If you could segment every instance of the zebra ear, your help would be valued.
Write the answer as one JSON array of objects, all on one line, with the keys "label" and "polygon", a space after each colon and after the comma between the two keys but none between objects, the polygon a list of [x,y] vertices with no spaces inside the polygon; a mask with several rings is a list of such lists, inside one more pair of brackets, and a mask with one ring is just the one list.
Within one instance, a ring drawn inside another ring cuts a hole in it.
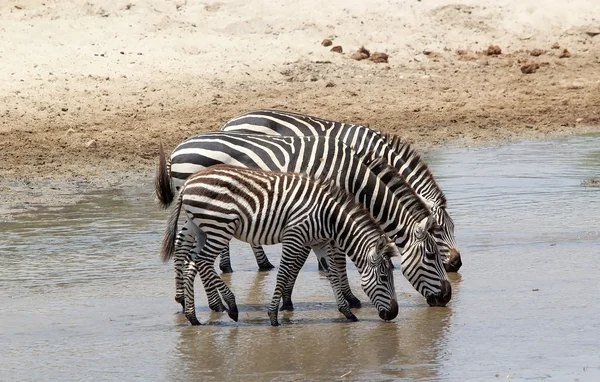
[{"label": "zebra ear", "polygon": [[389,238],[384,234],[380,236],[377,241],[376,246],[377,253],[381,253],[385,251],[386,248],[389,243]]},{"label": "zebra ear", "polygon": [[417,238],[421,239],[424,238],[427,233],[432,227],[435,223],[435,216],[433,215],[429,215],[420,222],[417,224],[416,229],[415,228]]}]

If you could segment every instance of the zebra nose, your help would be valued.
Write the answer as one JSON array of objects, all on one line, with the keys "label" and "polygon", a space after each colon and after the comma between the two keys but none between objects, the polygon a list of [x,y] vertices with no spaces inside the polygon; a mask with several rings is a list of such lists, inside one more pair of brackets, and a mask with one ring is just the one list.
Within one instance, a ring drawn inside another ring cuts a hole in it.
[{"label": "zebra nose", "polygon": [[459,251],[455,248],[451,248],[449,252],[448,257],[444,265],[446,272],[456,272],[461,268],[462,264],[461,256]]},{"label": "zebra nose", "polygon": [[388,321],[392,320],[397,317],[399,308],[398,309],[398,304],[396,300],[392,298],[391,302],[391,306],[389,310],[385,310],[379,311],[379,315],[382,320]]},{"label": "zebra nose", "polygon": [[452,294],[451,289],[451,284],[446,280],[441,281],[441,290],[439,294],[430,295],[427,299],[427,303],[431,306],[439,306],[443,307],[447,305],[447,304],[451,299]]}]

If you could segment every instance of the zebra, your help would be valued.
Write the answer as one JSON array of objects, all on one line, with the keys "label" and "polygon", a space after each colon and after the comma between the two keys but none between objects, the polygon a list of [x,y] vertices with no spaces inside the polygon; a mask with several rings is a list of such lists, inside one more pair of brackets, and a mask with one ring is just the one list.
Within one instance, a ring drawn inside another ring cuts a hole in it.
[{"label": "zebra", "polygon": [[[217,164],[225,164],[276,171],[301,173],[335,180],[336,184],[351,194],[368,209],[390,237],[396,236],[396,244],[403,249],[415,241],[414,232],[419,224],[427,227],[425,244],[420,251],[410,252],[410,257],[401,257],[406,266],[401,270],[417,291],[423,295],[431,306],[445,306],[451,298],[451,288],[438,250],[430,233],[438,229],[426,206],[393,167],[387,166],[383,160],[374,160],[371,167],[364,165],[370,155],[357,153],[345,144],[327,137],[276,137],[261,135],[248,135],[220,132],[199,134],[179,144],[173,151],[168,166],[161,155],[155,181],[156,194],[162,206],[167,207],[174,199],[173,187],[178,192],[186,179],[195,172]],[[182,275],[185,260],[194,248],[194,235],[184,226],[178,236],[179,245],[175,255],[176,291],[176,301],[184,305]],[[360,302],[352,293],[343,273],[342,277],[345,296],[353,307],[360,307]],[[224,311],[218,294],[207,291],[210,309]],[[393,174],[394,184],[383,183],[376,175],[385,171]],[[282,310],[292,310],[291,289],[289,295],[285,294]],[[230,267],[229,254],[226,249],[221,255],[221,264]],[[440,258],[431,258],[431,254],[437,254]],[[256,255],[258,251],[254,244],[253,249]]]},{"label": "zebra", "polygon": [[[213,265],[218,255],[225,249],[232,237],[254,244],[282,244],[282,255],[275,289],[268,312],[271,325],[277,326],[279,301],[290,280],[294,280],[312,248],[320,249],[326,244],[336,249],[328,256],[331,263],[336,256],[347,254],[361,274],[361,286],[377,309],[381,318],[387,321],[394,319],[399,314],[390,257],[400,255],[397,248],[365,208],[331,181],[313,179],[301,174],[274,172],[217,164],[190,176],[183,186],[165,232],[161,254],[163,261],[168,261],[174,254],[178,220],[182,208],[187,216],[186,224],[197,235],[196,248],[186,270],[185,281],[185,315],[193,325],[199,325],[194,306],[194,280],[198,270],[206,290],[216,287],[226,301],[230,317],[237,322],[238,312],[234,295],[216,273]],[[335,266],[330,265],[329,276],[340,312],[353,322],[358,320],[341,294]]]},{"label": "zebra", "polygon": [[437,224],[442,227],[438,241],[444,259],[444,265],[447,272],[457,272],[463,264],[456,242],[454,231],[454,223],[447,211],[447,201],[445,197],[427,166],[420,156],[409,143],[403,142],[396,136],[381,133],[366,126],[332,121],[308,115],[285,111],[264,109],[247,112],[228,121],[220,129],[224,131],[251,134],[261,134],[287,136],[327,136],[335,138],[358,150],[367,150],[376,152],[380,156],[387,158],[390,164],[399,169],[409,183],[428,205],[436,219]]}]

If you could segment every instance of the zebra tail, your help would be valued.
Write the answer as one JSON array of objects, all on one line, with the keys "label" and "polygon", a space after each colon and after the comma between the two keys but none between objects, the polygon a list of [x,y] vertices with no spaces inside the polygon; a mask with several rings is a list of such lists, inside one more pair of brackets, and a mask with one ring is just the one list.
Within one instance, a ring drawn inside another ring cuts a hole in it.
[{"label": "zebra tail", "polygon": [[178,221],[182,205],[182,197],[183,193],[180,193],[175,207],[172,211],[163,237],[161,253],[161,260],[165,262],[169,261],[173,257],[175,250],[175,243],[178,230]]},{"label": "zebra tail", "polygon": [[155,177],[155,193],[158,198],[159,204],[162,208],[166,209],[173,201],[174,197],[171,180],[169,174],[167,170],[167,166],[164,152],[163,147],[161,142],[159,148],[159,161],[158,166]]}]

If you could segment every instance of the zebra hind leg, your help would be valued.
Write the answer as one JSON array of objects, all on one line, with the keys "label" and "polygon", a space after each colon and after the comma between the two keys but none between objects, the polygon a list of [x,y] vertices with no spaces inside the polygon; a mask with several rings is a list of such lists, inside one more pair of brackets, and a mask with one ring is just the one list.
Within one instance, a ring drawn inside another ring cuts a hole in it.
[{"label": "zebra hind leg", "polygon": [[194,247],[194,238],[190,233],[188,226],[187,220],[178,233],[175,244],[174,264],[175,278],[175,301],[182,306],[183,313],[185,310],[184,287],[183,288],[184,280],[184,271],[189,261],[190,252]]},{"label": "zebra hind leg", "polygon": [[262,246],[258,245],[252,245],[251,247],[257,262],[259,269],[259,271],[267,271],[271,270],[275,268],[274,266],[269,260],[266,255]]},{"label": "zebra hind leg", "polygon": [[192,325],[200,325],[200,323],[196,316],[195,310],[194,293],[194,280],[197,273],[196,266],[195,262],[191,258],[185,270],[184,275],[184,284],[185,302],[185,306],[184,313],[186,317]]},{"label": "zebra hind leg", "polygon": [[220,270],[224,273],[232,273],[233,271],[231,264],[229,245],[221,252],[220,257],[220,261],[219,266]]},{"label": "zebra hind leg", "polygon": [[279,326],[278,317],[279,303],[282,296],[287,286],[289,289],[289,283],[292,282],[292,289],[293,287],[293,282],[296,278],[298,273],[304,264],[310,252],[310,247],[303,247],[284,241],[279,269],[277,275],[277,280],[275,290],[268,311],[268,315],[272,326]]},{"label": "zebra hind leg", "polygon": [[206,286],[208,286],[207,295],[209,295],[208,290],[210,290],[212,295],[219,296],[223,298],[228,307],[226,310],[230,318],[237,322],[238,318],[238,310],[234,295],[216,272],[214,268],[214,263],[217,256],[227,250],[227,243],[223,243],[216,241],[210,241],[208,239],[203,248],[203,253],[200,258],[199,263],[201,267],[201,278],[206,281]]}]

